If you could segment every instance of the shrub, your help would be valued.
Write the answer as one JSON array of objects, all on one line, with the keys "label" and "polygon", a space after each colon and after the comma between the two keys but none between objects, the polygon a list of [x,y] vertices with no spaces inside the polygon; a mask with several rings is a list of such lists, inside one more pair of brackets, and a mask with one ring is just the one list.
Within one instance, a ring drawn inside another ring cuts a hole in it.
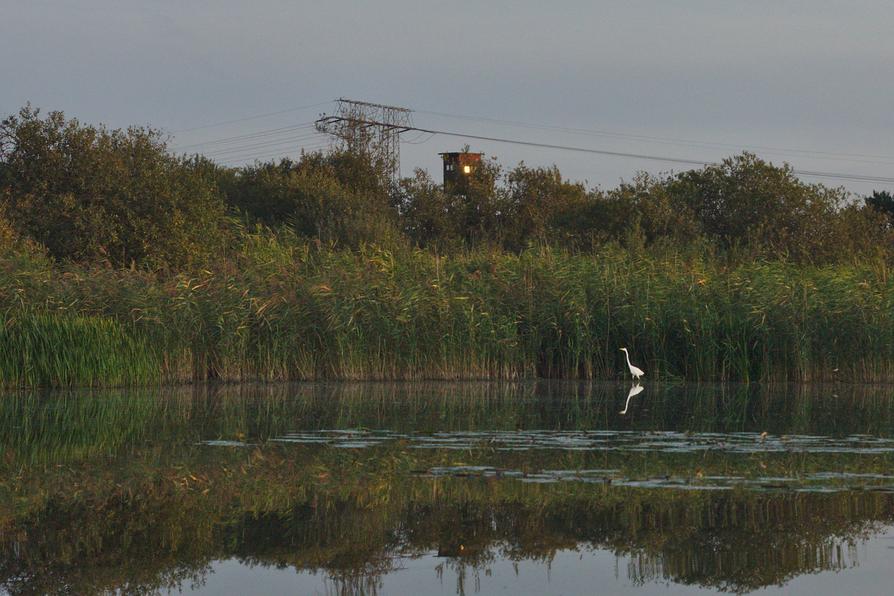
[{"label": "shrub", "polygon": [[119,266],[137,264],[152,267],[179,267],[200,259],[213,252],[220,240],[220,224],[224,208],[207,161],[174,157],[168,153],[160,132],[145,128],[115,129],[84,125],[55,111],[41,119],[38,110],[27,107],[0,123],[0,196],[10,220],[24,235],[45,246],[52,257],[87,262],[103,261]]},{"label": "shrub", "polygon": [[400,183],[395,201],[399,213],[403,231],[415,245],[441,252],[462,247],[464,234],[461,229],[461,214],[464,209],[464,201],[458,195],[444,191],[441,184],[435,183],[427,172],[418,168],[412,178],[405,178]]},{"label": "shrub", "polygon": [[886,217],[886,228],[894,228],[894,194],[887,191],[874,191],[871,195],[865,198],[865,205]]},{"label": "shrub", "polygon": [[748,153],[724,160],[721,164],[681,173],[664,183],[672,202],[691,211],[703,234],[725,248],[737,245],[748,244],[761,247],[769,256],[788,256],[798,260],[809,260],[816,250],[822,248],[824,227],[845,204],[848,195],[841,189],[831,189],[821,185],[805,184],[795,176],[790,166],[776,167]]},{"label": "shrub", "polygon": [[321,153],[303,154],[298,161],[284,159],[278,162],[260,163],[242,168],[226,188],[227,199],[231,206],[259,221],[272,226],[287,224],[293,228],[296,234],[328,244],[356,247],[365,242],[392,242],[398,234],[387,185],[382,174],[361,157],[336,152],[326,155]]},{"label": "shrub", "polygon": [[534,243],[567,242],[569,234],[563,234],[563,224],[571,223],[563,216],[570,212],[579,211],[588,201],[588,193],[583,183],[574,183],[564,179],[556,166],[549,168],[529,168],[522,163],[508,173],[506,180],[507,186],[506,243],[508,248],[518,250]]}]

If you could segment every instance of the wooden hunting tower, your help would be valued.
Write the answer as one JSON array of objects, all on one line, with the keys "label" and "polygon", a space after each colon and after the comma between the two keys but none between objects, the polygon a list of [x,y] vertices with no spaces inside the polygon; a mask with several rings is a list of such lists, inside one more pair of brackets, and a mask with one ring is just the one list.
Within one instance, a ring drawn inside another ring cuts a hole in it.
[{"label": "wooden hunting tower", "polygon": [[467,189],[469,177],[476,171],[480,164],[483,153],[459,152],[439,153],[443,161],[443,185],[446,192],[462,193]]}]

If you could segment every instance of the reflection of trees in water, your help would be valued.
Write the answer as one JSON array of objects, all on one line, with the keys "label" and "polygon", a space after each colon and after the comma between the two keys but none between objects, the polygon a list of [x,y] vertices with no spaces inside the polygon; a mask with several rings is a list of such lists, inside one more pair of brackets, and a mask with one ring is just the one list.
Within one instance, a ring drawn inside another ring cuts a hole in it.
[{"label": "reflection of trees in water", "polygon": [[782,582],[800,574],[840,569],[858,562],[852,546],[870,534],[878,524],[894,522],[894,503],[889,495],[850,492],[826,495],[709,493],[693,496],[665,490],[613,489],[581,492],[566,488],[449,481],[435,498],[423,496],[424,484],[396,487],[386,499],[373,502],[342,496],[317,494],[305,501],[262,511],[234,513],[233,502],[210,503],[198,494],[121,495],[104,503],[81,503],[63,507],[50,504],[36,516],[6,528],[0,547],[0,584],[12,594],[55,592],[65,588],[82,593],[126,587],[133,592],[200,582],[211,561],[234,558],[247,565],[291,568],[325,575],[331,594],[377,594],[384,576],[394,571],[402,558],[437,552],[444,560],[439,572],[456,576],[458,592],[473,591],[478,579],[497,559],[550,562],[561,550],[581,548],[605,549],[630,560],[627,573],[633,582],[669,581],[731,591],[745,591]]},{"label": "reflection of trees in water", "polygon": [[710,549],[693,549],[664,551],[659,554],[645,551],[630,553],[627,565],[627,574],[633,583],[640,585],[651,582],[667,580],[682,584],[713,587],[719,590],[731,592],[743,592],[771,585],[780,585],[799,575],[824,571],[841,571],[859,565],[857,547],[860,540],[870,538],[870,533],[857,531],[853,537],[830,537],[817,543],[800,544],[800,548],[781,548],[761,544],[759,549],[741,549],[739,544],[715,544],[713,557],[706,555]]},{"label": "reflection of trees in water", "polygon": [[604,548],[630,557],[629,578],[635,581],[668,580],[732,591],[748,590],[783,582],[797,575],[823,570],[834,570],[856,562],[855,542],[868,537],[882,519],[889,524],[894,516],[894,507],[888,498],[857,494],[829,496],[788,494],[749,496],[727,493],[711,495],[696,505],[683,499],[666,502],[659,497],[632,497],[631,501],[606,508],[588,508],[581,504],[570,509],[559,508],[545,512],[546,535],[573,539],[590,547]]},{"label": "reflection of trees in water", "polygon": [[382,587],[382,578],[386,572],[376,570],[374,571],[360,571],[356,573],[346,574],[337,572],[328,574],[324,581],[325,595],[330,596],[378,596]]},{"label": "reflection of trees in water", "polygon": [[472,591],[477,594],[481,590],[481,572],[490,577],[492,573],[490,566],[495,558],[491,552],[480,553],[471,560],[457,557],[448,559],[436,565],[435,569],[436,577],[442,584],[449,570],[455,575],[455,593],[459,596],[465,596],[470,574],[472,579]]},{"label": "reflection of trees in water", "polygon": [[[271,565],[325,573],[333,593],[375,593],[399,556],[441,553],[445,569],[458,576],[467,591],[495,559],[549,561],[562,549],[603,548],[630,559],[629,576],[636,581],[664,580],[736,591],[783,582],[799,574],[856,564],[850,546],[893,516],[892,495],[848,492],[831,495],[738,492],[686,493],[663,490],[630,490],[571,482],[539,487],[510,480],[411,478],[410,471],[456,461],[434,451],[423,453],[398,445],[360,451],[260,448],[209,451],[194,444],[204,438],[240,439],[254,444],[297,428],[388,428],[393,430],[659,428],[701,431],[767,430],[771,432],[871,433],[890,436],[894,430],[894,401],[888,388],[829,387],[760,389],[737,386],[649,387],[647,408],[635,403],[623,423],[615,419],[628,387],[589,383],[316,385],[126,391],[76,394],[62,400],[22,393],[0,401],[0,585],[14,594],[53,592],[64,588],[84,593],[124,587],[133,592],[201,582],[212,560],[235,558],[252,565]],[[639,469],[692,472],[692,455],[554,453],[543,451],[499,455],[506,467],[540,469],[614,468],[621,458]],[[759,475],[824,470],[889,471],[889,459],[806,454],[755,461],[708,453],[697,456],[706,473],[734,474],[767,464]],[[497,456],[482,448],[482,463],[495,464]]]}]

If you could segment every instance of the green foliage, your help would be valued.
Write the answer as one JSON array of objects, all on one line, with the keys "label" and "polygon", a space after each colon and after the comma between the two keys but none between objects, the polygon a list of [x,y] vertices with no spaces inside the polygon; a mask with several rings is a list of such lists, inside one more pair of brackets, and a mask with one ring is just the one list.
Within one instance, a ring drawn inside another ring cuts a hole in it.
[{"label": "green foliage", "polygon": [[742,155],[724,160],[722,164],[682,173],[667,183],[667,190],[676,202],[689,208],[700,225],[702,233],[728,247],[738,243],[748,243],[765,249],[767,255],[788,256],[801,260],[808,260],[824,248],[820,244],[825,236],[825,227],[845,201],[846,195],[843,190],[830,189],[817,185],[807,185],[797,179],[789,166],[776,167],[759,159],[754,154],[744,153]]},{"label": "green foliage", "polygon": [[0,252],[5,253],[19,246],[19,235],[10,222],[3,211],[0,211]]},{"label": "green foliage", "polygon": [[662,241],[670,241],[680,246],[694,243],[704,232],[701,223],[691,208],[669,191],[667,179],[654,177],[647,174],[639,174],[630,183],[623,183],[595,202],[593,208],[597,213],[595,218],[603,223],[607,238],[626,242],[630,229],[637,230],[646,243],[656,243]]},{"label": "green foliage", "polygon": [[66,120],[62,112],[53,112],[43,119],[36,110],[26,107],[0,124],[0,197],[9,218],[23,235],[45,246],[52,257],[93,263],[107,262],[117,266],[139,265],[177,267],[199,260],[218,247],[223,207],[205,159],[176,158],[169,154],[159,132],[149,129],[110,130],[81,124],[76,120]]},{"label": "green foliage", "polygon": [[718,164],[669,176],[640,175],[606,192],[564,179],[557,168],[530,168],[523,163],[506,172],[494,159],[484,160],[458,188],[444,189],[422,171],[392,186],[388,168],[365,153],[337,151],[302,154],[298,160],[283,159],[235,169],[222,168],[198,156],[191,159],[171,157],[159,133],[151,129],[109,130],[80,124],[55,112],[44,118],[28,106],[0,123],[0,217],[18,237],[42,244],[53,258],[120,266],[141,265],[182,270],[204,262],[232,237],[234,222],[227,219],[217,189],[221,188],[231,209],[272,228],[289,226],[297,236],[331,246],[357,248],[365,244],[395,247],[407,242],[442,253],[487,247],[518,252],[532,246],[545,245],[588,251],[614,242],[634,251],[647,246],[708,246],[731,259],[773,258],[805,263],[830,263],[891,256],[894,251],[894,227],[890,223],[894,201],[889,193],[877,192],[866,199],[864,208],[851,204],[845,191],[799,181],[789,166],[776,167],[747,152]]},{"label": "green foliage", "polygon": [[505,241],[505,231],[507,207],[504,195],[497,186],[502,174],[502,167],[493,159],[481,161],[468,179],[468,183],[459,198],[461,207],[458,211],[460,232],[467,246],[471,247],[488,245],[499,246]]},{"label": "green foliage", "polygon": [[390,242],[396,240],[397,232],[387,180],[382,172],[364,158],[345,153],[336,152],[329,154],[318,153],[304,154],[298,162],[283,158],[280,162],[260,163],[242,168],[225,186],[227,199],[234,208],[247,214],[256,220],[272,226],[287,224],[300,236],[316,239],[325,244],[354,247],[366,242]]},{"label": "green foliage", "polygon": [[517,250],[535,243],[546,244],[569,242],[569,234],[562,229],[569,224],[568,216],[583,211],[591,200],[583,184],[571,182],[563,179],[557,167],[547,168],[529,168],[522,163],[508,173],[506,178],[507,188],[507,214],[506,247]]},{"label": "green foliage", "polygon": [[415,245],[441,252],[459,250],[463,245],[462,224],[466,202],[461,196],[445,191],[441,184],[435,183],[427,172],[417,168],[413,177],[401,180],[395,201],[399,212],[404,232]]},{"label": "green foliage", "polygon": [[[28,107],[0,123],[0,307],[5,316],[5,384],[129,383],[149,378],[177,381],[214,379],[611,377],[617,373],[617,346],[633,347],[652,375],[704,379],[891,379],[894,362],[893,292],[887,273],[894,256],[894,230],[888,218],[891,195],[878,192],[858,206],[842,190],[801,183],[788,166],[776,167],[747,153],[701,169],[667,176],[641,175],[606,192],[566,180],[556,168],[517,167],[505,172],[495,160],[484,160],[460,187],[444,189],[421,170],[393,187],[386,168],[366,156],[337,151],[228,170],[203,159],[171,157],[158,133],[150,129],[113,130],[82,125],[55,112],[44,118]],[[128,340],[153,352],[130,368],[115,352],[128,353]],[[86,335],[110,347],[70,344],[71,325],[83,325]],[[43,365],[35,369],[14,351],[20,348]]]},{"label": "green foliage", "polygon": [[894,227],[894,194],[888,191],[874,191],[873,194],[865,198],[865,202],[866,206],[881,214],[887,218],[887,227],[890,228]]},{"label": "green foliage", "polygon": [[9,321],[0,331],[0,383],[4,386],[30,386],[113,385],[144,383],[158,379],[159,365],[149,347],[133,338],[122,325],[112,318],[54,315],[24,315]]},{"label": "green foliage", "polygon": [[462,189],[443,190],[422,172],[403,182],[397,201],[404,231],[415,245],[442,250],[491,246],[513,251],[544,244],[586,251],[615,241],[631,249],[643,246],[709,246],[734,258],[775,258],[801,262],[830,263],[890,254],[892,227],[874,215],[873,209],[885,210],[884,195],[866,202],[872,209],[863,209],[849,204],[845,191],[798,181],[789,166],[776,167],[747,152],[716,165],[664,177],[641,174],[605,193],[564,179],[557,168],[530,168],[522,164],[505,173],[496,162],[486,160]]},{"label": "green foliage", "polygon": [[[878,381],[894,379],[894,286],[883,261],[858,265],[797,266],[773,261],[727,266],[708,254],[608,248],[591,255],[541,249],[515,254],[484,250],[442,257],[420,250],[361,247],[355,251],[320,249],[284,231],[277,236],[259,229],[242,233],[240,245],[206,271],[171,277],[124,271],[70,269],[60,272],[38,260],[0,266],[0,307],[12,321],[28,314],[36,303],[53,317],[78,316],[113,322],[143,345],[153,347],[152,374],[132,373],[119,348],[109,347],[110,366],[122,369],[104,380],[91,372],[79,375],[86,382],[117,383],[147,377],[176,381],[201,379],[248,380],[583,377],[616,378],[624,373],[618,347],[628,346],[651,378],[685,378],[690,380],[809,381],[840,379]],[[34,328],[47,359],[79,357],[80,345],[56,339],[56,327]],[[15,346],[6,351],[7,383],[18,384],[25,376]],[[45,382],[54,375],[44,375],[31,382]]]},{"label": "green foliage", "polygon": [[446,188],[435,184],[427,173],[417,170],[413,178],[402,180],[393,199],[398,211],[404,232],[416,245],[434,248],[440,250],[503,245],[510,222],[509,213],[510,208],[505,190],[498,185],[503,175],[501,166],[493,159],[480,161],[471,175],[462,177],[460,183]]}]

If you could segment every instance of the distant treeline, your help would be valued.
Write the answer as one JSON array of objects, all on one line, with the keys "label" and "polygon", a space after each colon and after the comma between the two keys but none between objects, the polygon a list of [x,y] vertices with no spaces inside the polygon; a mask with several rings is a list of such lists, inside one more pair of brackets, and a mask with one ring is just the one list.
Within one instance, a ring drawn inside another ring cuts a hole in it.
[{"label": "distant treeline", "polygon": [[203,157],[173,155],[160,132],[150,129],[106,130],[27,107],[0,123],[0,307],[5,323],[0,330],[0,384],[94,384],[221,379],[552,377],[608,377],[622,371],[617,349],[628,345],[650,377],[747,380],[818,379],[887,380],[894,378],[894,288],[888,270],[894,259],[894,196],[882,191],[859,201],[841,189],[802,183],[787,166],[776,167],[746,152],[717,165],[666,176],[639,175],[609,192],[564,180],[557,168],[518,166],[505,172],[495,161],[484,161],[462,193],[448,193],[423,171],[392,185],[385,167],[360,154],[332,151],[238,168],[224,168]]},{"label": "distant treeline", "polygon": [[890,256],[894,239],[894,196],[884,191],[856,201],[845,190],[801,182],[788,166],[776,167],[747,152],[725,160],[722,164],[665,176],[638,175],[608,192],[564,179],[557,167],[532,168],[522,164],[505,171],[495,160],[484,160],[463,193],[448,193],[423,170],[392,185],[386,167],[360,155],[334,151],[225,169],[200,155],[176,156],[168,149],[162,132],[144,128],[114,130],[84,125],[55,111],[44,117],[28,106],[0,123],[0,184],[5,232],[33,241],[55,259],[89,264],[177,269],[216,259],[242,225],[262,224],[274,230],[287,227],[298,238],[337,248],[356,248],[363,244],[423,247],[442,254],[482,247],[515,252],[542,245],[588,252],[610,243],[633,247],[699,245],[736,258],[767,258],[819,264],[846,262],[868,257]]}]

